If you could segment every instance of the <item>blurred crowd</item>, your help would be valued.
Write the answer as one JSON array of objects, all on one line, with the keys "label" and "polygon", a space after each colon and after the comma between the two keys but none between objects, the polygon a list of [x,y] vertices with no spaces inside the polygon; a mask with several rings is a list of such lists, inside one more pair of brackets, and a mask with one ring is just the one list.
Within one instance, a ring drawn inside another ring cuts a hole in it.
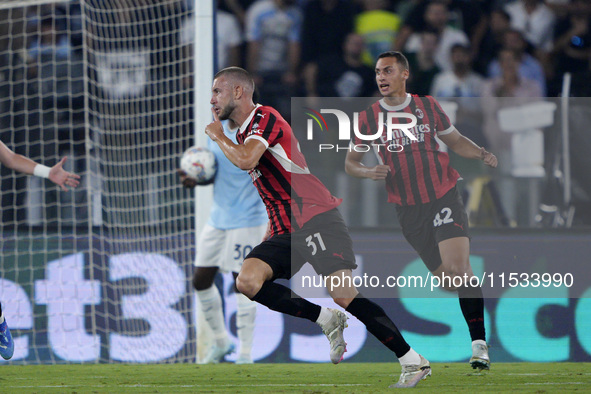
[{"label": "blurred crowd", "polygon": [[[244,67],[254,75],[262,103],[272,105],[289,118],[291,97],[308,97],[312,105],[316,97],[369,97],[377,94],[373,68],[378,54],[388,50],[398,50],[407,54],[411,69],[408,92],[441,98],[466,99],[459,113],[458,128],[476,142],[501,155],[510,149],[510,138],[480,116],[487,116],[481,107],[472,109],[470,98],[512,97],[533,99],[560,96],[565,73],[571,73],[573,80],[570,96],[591,97],[591,94],[591,4],[589,0],[218,0],[216,16],[217,39],[216,70],[233,65]],[[193,101],[192,44],[196,35],[192,11],[197,0],[156,1],[144,0],[85,0],[85,9],[76,1],[0,10],[0,140],[11,142],[17,149],[27,139],[28,155],[36,157],[35,150],[48,149],[48,144],[35,144],[35,139],[54,140],[59,147],[59,141],[72,141],[80,156],[84,156],[85,76],[102,88],[89,88],[92,96],[100,99],[88,101],[90,122],[97,111],[116,113],[123,124],[107,125],[106,129],[129,128],[129,122],[156,124],[164,142],[171,136],[167,132],[192,116],[190,109],[180,113],[180,108],[189,108]],[[155,98],[149,105],[159,108],[148,120],[131,113],[119,113],[134,105],[114,107],[124,98],[143,106],[142,97],[148,94]],[[157,17],[150,23],[141,20],[148,7]],[[89,19],[89,34],[83,35],[83,11]],[[149,48],[141,53],[130,52],[126,47]],[[11,186],[3,180],[2,190],[15,189]],[[13,133],[26,128],[26,136]],[[106,25],[102,18],[116,18]],[[83,51],[84,39],[90,51]],[[163,98],[177,91],[179,96]],[[84,64],[91,64],[86,75]],[[471,112],[479,116],[461,116]],[[138,45],[126,45],[136,40]]]},{"label": "blurred crowd", "polygon": [[[377,54],[387,50],[402,50],[411,60],[411,78],[408,91],[422,95],[429,94],[440,97],[476,97],[485,92],[503,96],[536,95],[555,97],[560,93],[563,73],[588,73],[590,69],[591,49],[591,2],[584,0],[288,0],[220,0],[218,14],[218,68],[233,65],[245,67],[255,75],[263,97],[279,107],[284,96],[362,96],[375,93],[373,67]],[[503,50],[511,57],[513,61],[503,61]],[[517,67],[516,77],[510,76],[513,67]]]},{"label": "blurred crowd", "polygon": [[[532,146],[528,141],[518,147],[514,146],[515,137],[500,127],[497,115],[500,109],[561,96],[565,73],[571,74],[570,97],[591,97],[591,85],[587,83],[591,75],[591,1],[579,0],[219,0],[218,5],[218,69],[231,65],[245,67],[254,75],[263,103],[271,104],[289,117],[291,97],[308,97],[312,107],[317,97],[369,97],[377,94],[373,67],[380,52],[395,50],[405,52],[410,64],[410,77],[407,84],[408,91],[420,95],[432,95],[441,100],[454,101],[459,104],[454,122],[461,133],[500,156],[500,168],[493,173],[492,198],[496,203],[496,224],[532,226],[542,219],[536,213],[540,203],[556,204],[559,192],[552,181],[560,159],[559,128],[544,133],[541,145]],[[452,161],[468,182],[484,174],[483,169],[452,155]],[[576,174],[581,190],[591,191],[589,178]],[[530,161],[529,168],[516,168],[522,161]],[[579,168],[581,158],[573,157],[573,167]],[[545,174],[547,183],[538,182]],[[579,134],[573,141],[584,141]]]},{"label": "blurred crowd", "polygon": [[[591,2],[584,0],[217,0],[217,69],[232,65],[244,67],[254,75],[263,101],[275,106],[282,112],[289,113],[289,97],[359,97],[375,95],[376,91],[373,68],[377,54],[387,50],[400,50],[408,56],[412,68],[407,90],[420,95],[430,94],[439,97],[475,97],[483,95],[512,96],[559,96],[565,71],[583,76],[591,74]],[[59,96],[57,101],[73,98],[66,93],[80,90],[82,86],[69,83],[60,75],[68,73],[71,81],[82,75],[82,13],[79,0],[28,8],[30,15],[25,19],[26,7],[2,11],[0,26],[0,79],[15,79],[7,65],[15,60],[5,49],[23,47],[26,53],[18,58],[28,64],[25,77],[33,78],[39,75],[56,76],[58,81],[43,80],[47,86],[35,86],[34,89],[51,90]],[[191,12],[195,0],[157,1],[162,11],[177,19],[170,28],[176,32],[179,46],[189,46],[194,38],[194,22]],[[126,0],[112,1],[87,0],[87,9],[120,8],[119,22],[142,22],[133,16],[131,10],[154,4],[146,0]],[[158,26],[155,31],[138,28],[147,37],[157,42],[159,33],[167,34],[167,27]],[[572,95],[588,96],[587,86],[576,86]],[[26,38],[9,34],[14,30],[34,32]],[[57,64],[67,66],[56,70],[43,69]],[[117,37],[111,37],[111,45],[118,45]],[[22,28],[14,27],[17,23],[26,24]],[[156,49],[154,42],[145,45]]]}]

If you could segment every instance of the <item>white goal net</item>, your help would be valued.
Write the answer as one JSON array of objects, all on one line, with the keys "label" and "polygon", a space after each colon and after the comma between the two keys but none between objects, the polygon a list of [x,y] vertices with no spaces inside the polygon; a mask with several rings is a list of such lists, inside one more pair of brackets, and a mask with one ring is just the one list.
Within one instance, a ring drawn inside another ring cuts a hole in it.
[{"label": "white goal net", "polygon": [[194,195],[180,186],[176,172],[179,155],[194,142],[192,99],[193,72],[189,63],[191,51],[181,44],[180,33],[184,21],[193,16],[186,0],[95,0],[61,1],[19,0],[0,3],[0,139],[13,150],[51,167],[63,156],[68,156],[67,169],[82,175],[81,185],[74,191],[64,192],[48,181],[19,174],[1,167],[2,217],[0,238],[1,256],[0,302],[16,342],[13,363],[108,362],[172,362],[195,361],[195,336],[191,321],[191,276],[194,251]]}]

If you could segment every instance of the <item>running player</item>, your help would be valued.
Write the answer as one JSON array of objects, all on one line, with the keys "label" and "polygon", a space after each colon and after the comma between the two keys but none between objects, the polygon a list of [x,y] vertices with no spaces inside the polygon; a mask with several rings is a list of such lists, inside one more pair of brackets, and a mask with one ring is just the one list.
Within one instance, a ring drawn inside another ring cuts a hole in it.
[{"label": "running player", "polygon": [[[361,163],[364,153],[351,150],[347,154],[345,168],[348,174],[357,177],[386,181],[389,202],[396,204],[397,213],[404,236],[417,252],[433,275],[441,277],[445,274],[449,277],[473,275],[469,260],[470,245],[467,215],[456,186],[459,175],[449,164],[449,155],[439,150],[435,135],[439,137],[449,148],[462,157],[482,160],[486,165],[497,167],[497,157],[464,136],[452,125],[436,100],[430,96],[420,97],[406,92],[406,82],[409,75],[408,61],[402,53],[393,51],[380,54],[375,67],[377,85],[383,98],[359,115],[359,131],[365,134],[376,134],[379,115],[386,119],[388,111],[414,115],[417,120],[416,126],[408,129],[415,137],[415,141],[401,132],[392,134],[394,140],[388,141],[385,133],[377,142],[383,145],[377,151],[379,164],[368,168]],[[472,343],[472,356],[469,362],[473,368],[490,369],[488,349],[485,339],[483,294],[480,287],[466,286],[446,289],[458,291],[460,307],[468,325]],[[368,143],[354,137],[353,144]]]},{"label": "running player", "polygon": [[[208,222],[203,229],[198,239],[193,283],[201,310],[213,334],[215,341],[201,363],[218,363],[228,354],[234,351],[234,346],[229,337],[225,324],[220,293],[213,283],[218,271],[231,272],[237,277],[245,254],[249,252],[262,241],[266,231],[268,220],[264,206],[247,173],[239,169],[228,160],[217,145],[208,138],[208,148],[214,153],[217,163],[217,171],[213,184],[213,202]],[[240,352],[236,364],[248,364],[253,362],[251,357],[256,311],[256,304],[240,293],[236,293],[237,305],[237,333],[240,343]],[[182,184],[189,189],[197,186],[197,182],[179,170]],[[224,134],[235,143],[238,127],[231,127],[225,121]]]},{"label": "running player", "polygon": [[[289,288],[274,282],[278,278],[289,279],[308,261],[317,273],[326,277],[352,277],[352,269],[356,267],[351,238],[337,207],[341,201],[333,196],[319,180],[311,174],[290,126],[274,108],[255,104],[253,100],[254,82],[247,71],[237,67],[229,67],[218,72],[214,77],[211,102],[214,121],[206,127],[205,132],[237,167],[248,171],[266,207],[270,222],[270,238],[256,247],[247,255],[237,279],[237,289],[250,298],[276,311],[317,322],[330,341],[330,359],[335,364],[340,362],[346,349],[343,333],[347,318],[343,312],[319,306],[293,294]],[[335,302],[362,321],[371,333],[396,354],[402,366],[402,373],[396,387],[412,387],[431,373],[429,362],[408,345],[393,322],[378,305],[360,295],[351,282],[341,281],[342,286],[327,289]],[[229,119],[240,126],[237,136],[238,145],[224,135],[220,120]]]},{"label": "running player", "polygon": [[[62,158],[57,164],[50,168],[46,166],[39,164],[28,158],[22,155],[15,153],[10,149],[0,140],[0,162],[4,165],[14,170],[19,172],[44,178],[48,178],[53,182],[61,187],[63,191],[68,191],[68,186],[73,188],[78,186],[79,182],[80,176],[66,171],[62,168],[67,158]],[[14,351],[14,343],[0,304],[0,356],[6,360],[12,358]]]}]

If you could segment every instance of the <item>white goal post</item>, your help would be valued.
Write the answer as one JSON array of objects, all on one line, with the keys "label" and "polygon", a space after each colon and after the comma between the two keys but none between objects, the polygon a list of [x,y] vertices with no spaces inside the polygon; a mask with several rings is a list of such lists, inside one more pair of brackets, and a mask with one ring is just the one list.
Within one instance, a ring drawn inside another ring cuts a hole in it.
[{"label": "white goal post", "polygon": [[[76,0],[70,1],[14,0],[0,2],[0,139],[13,150],[49,166],[68,155],[67,169],[82,175],[81,184],[76,191],[63,192],[50,182],[1,168],[2,220],[0,227],[0,302],[16,342],[12,363],[111,362],[195,362],[197,342],[194,323],[192,278],[196,231],[209,211],[211,190],[201,190],[197,196],[181,187],[176,171],[181,153],[194,143],[205,145],[202,126],[210,122],[209,98],[213,68],[213,1],[197,1],[193,11],[186,0]],[[200,55],[191,68],[193,53],[178,37],[187,19],[197,18],[194,47]]]}]

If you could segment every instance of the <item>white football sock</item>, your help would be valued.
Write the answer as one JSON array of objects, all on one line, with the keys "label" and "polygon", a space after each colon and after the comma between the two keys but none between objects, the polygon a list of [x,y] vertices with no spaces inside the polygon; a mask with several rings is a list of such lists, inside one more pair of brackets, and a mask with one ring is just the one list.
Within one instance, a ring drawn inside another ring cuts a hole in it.
[{"label": "white football sock", "polygon": [[418,353],[411,348],[408,352],[401,357],[399,359],[400,364],[403,365],[419,365],[420,363],[420,357]]},{"label": "white football sock", "polygon": [[332,311],[325,307],[321,307],[321,311],[317,320],[316,323],[322,327],[329,323],[329,322],[333,316],[333,315]]},{"label": "white football sock", "polygon": [[201,306],[201,310],[208,324],[211,329],[217,345],[219,347],[226,347],[229,339],[225,324],[222,308],[221,296],[216,286],[212,285],[211,287],[205,290],[196,291],[197,297]]},{"label": "white football sock", "polygon": [[237,319],[236,323],[237,327],[237,333],[240,343],[240,354],[249,358],[251,357],[251,353],[253,341],[255,323],[256,313],[256,303],[252,301],[247,297],[240,293],[236,293],[237,305]]}]

